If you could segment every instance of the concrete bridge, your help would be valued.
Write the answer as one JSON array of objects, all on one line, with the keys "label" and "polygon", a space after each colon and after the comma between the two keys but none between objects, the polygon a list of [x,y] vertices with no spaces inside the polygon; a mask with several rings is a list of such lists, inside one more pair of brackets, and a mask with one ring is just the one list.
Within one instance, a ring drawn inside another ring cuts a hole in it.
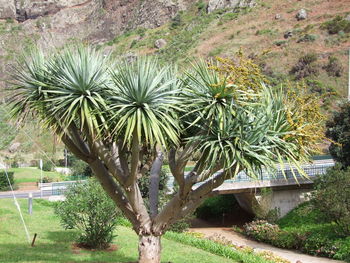
[{"label": "concrete bridge", "polygon": [[[334,166],[334,162],[331,158],[326,160],[315,161],[311,164],[303,165],[301,166],[308,177],[306,178],[299,173],[295,167],[284,166],[284,175],[281,170],[277,170],[274,174],[270,174],[265,171],[256,179],[249,177],[242,171],[235,179],[227,180],[219,187],[214,190],[214,194],[234,194],[238,202],[242,208],[251,213],[255,213],[253,207],[259,207],[262,209],[279,209],[279,216],[283,216],[299,204],[307,200],[312,188],[314,179],[326,173],[327,169]],[[264,193],[260,189],[270,189]]]}]

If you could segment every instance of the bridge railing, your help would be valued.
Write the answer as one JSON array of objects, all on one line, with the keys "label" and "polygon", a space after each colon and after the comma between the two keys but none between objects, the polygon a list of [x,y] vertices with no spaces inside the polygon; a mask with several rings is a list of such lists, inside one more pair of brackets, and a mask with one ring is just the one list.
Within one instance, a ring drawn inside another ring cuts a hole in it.
[{"label": "bridge railing", "polygon": [[[278,180],[293,179],[297,178],[298,179],[303,179],[306,177],[300,174],[298,170],[294,167],[284,167],[284,174],[281,170],[277,170],[273,172],[264,170],[255,178],[249,176],[243,171],[238,174],[235,178],[224,181],[227,182],[243,182],[258,181],[256,180],[263,181]],[[313,178],[311,177],[316,177],[322,175],[326,173],[327,169],[334,166],[333,162],[328,163],[317,164],[305,165],[300,166],[304,171],[308,177]]]},{"label": "bridge railing", "polygon": [[66,192],[69,187],[75,184],[84,182],[84,180],[79,180],[81,181],[72,181],[60,182],[56,182],[52,183],[52,195],[62,195]]}]

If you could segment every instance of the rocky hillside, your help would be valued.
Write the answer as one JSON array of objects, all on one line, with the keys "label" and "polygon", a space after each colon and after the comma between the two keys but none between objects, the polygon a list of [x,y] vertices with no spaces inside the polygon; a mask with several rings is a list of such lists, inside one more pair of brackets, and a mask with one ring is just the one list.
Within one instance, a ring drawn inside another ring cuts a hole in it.
[{"label": "rocky hillside", "polygon": [[[325,110],[331,108],[335,100],[346,95],[348,65],[347,58],[350,45],[350,0],[230,0],[53,0],[0,0],[0,81],[6,78],[11,66],[23,51],[38,45],[46,50],[81,41],[91,43],[116,57],[122,56],[132,58],[138,55],[153,54],[163,61],[177,61],[183,68],[191,58],[216,56],[231,57],[240,48],[260,65],[273,84],[277,84],[287,81],[304,81],[309,87],[311,92],[322,94],[329,92],[338,93],[325,100]],[[15,142],[23,143],[24,137],[11,135],[8,139],[2,128],[6,123],[6,118],[0,118],[0,143],[4,155],[14,155],[8,152],[8,147]],[[38,138],[43,145],[52,145],[54,140],[45,134]],[[36,151],[33,146],[22,149],[19,145],[18,152]],[[4,80],[0,85],[1,90],[6,86]],[[5,97],[2,91],[0,98]]]}]

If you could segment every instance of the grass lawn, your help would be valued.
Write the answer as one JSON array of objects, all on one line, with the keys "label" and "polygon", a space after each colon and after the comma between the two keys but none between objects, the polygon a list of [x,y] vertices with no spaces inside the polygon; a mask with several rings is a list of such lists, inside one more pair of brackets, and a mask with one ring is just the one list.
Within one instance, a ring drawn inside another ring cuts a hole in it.
[{"label": "grass lawn", "polygon": [[[37,182],[40,178],[40,169],[39,169],[35,167],[27,167],[23,168],[12,168],[8,170],[14,172],[14,175],[15,183],[33,182]],[[49,177],[56,181],[62,179],[64,176],[57,172],[51,172],[43,171],[43,177]]]},{"label": "grass lawn", "polygon": [[[15,207],[12,199],[0,199],[0,263],[11,262],[125,262],[137,260],[137,236],[131,229],[119,226],[116,232],[117,236],[113,242],[119,248],[115,251],[111,252],[72,250],[72,244],[77,233],[72,230],[65,230],[60,226],[58,218],[55,215],[51,206],[46,202],[39,200],[34,200],[33,215],[31,216],[27,215],[27,201],[23,199],[19,201],[26,222],[31,235],[38,234],[36,246],[32,248],[27,242],[24,230],[18,213]],[[193,247],[184,245],[180,243],[163,238],[162,243],[163,247],[162,262],[185,263],[217,263],[235,262],[230,259],[223,258]]]}]

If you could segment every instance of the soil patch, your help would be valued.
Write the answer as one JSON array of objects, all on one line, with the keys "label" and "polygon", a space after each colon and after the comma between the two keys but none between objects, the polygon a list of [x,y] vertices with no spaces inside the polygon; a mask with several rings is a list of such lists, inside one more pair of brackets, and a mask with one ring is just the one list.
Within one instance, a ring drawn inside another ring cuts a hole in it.
[{"label": "soil patch", "polygon": [[[78,243],[73,243],[71,247],[73,254],[80,254],[81,250],[90,251],[96,251],[111,252],[116,251],[118,249],[117,245],[113,244],[108,247],[109,248],[103,249],[99,249],[91,248],[87,247],[82,244]],[[129,262],[132,263],[134,262]]]},{"label": "soil patch", "polygon": [[22,183],[18,183],[18,190],[38,190],[38,187],[36,182],[26,182]]}]

